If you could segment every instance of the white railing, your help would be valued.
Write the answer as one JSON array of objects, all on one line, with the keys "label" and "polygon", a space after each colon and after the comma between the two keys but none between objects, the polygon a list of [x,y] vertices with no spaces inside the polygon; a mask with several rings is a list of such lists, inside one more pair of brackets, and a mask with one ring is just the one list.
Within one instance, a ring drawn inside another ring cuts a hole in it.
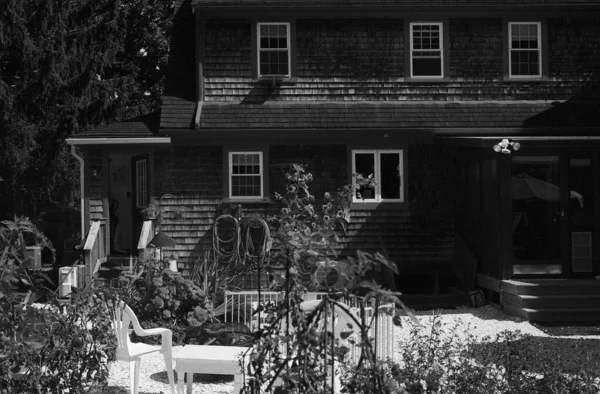
[{"label": "white railing", "polygon": [[149,243],[155,235],[155,226],[153,220],[145,220],[142,227],[138,241],[137,250],[138,248],[138,255],[140,259],[145,260],[147,251],[147,247]]},{"label": "white railing", "polygon": [[[365,316],[365,323],[370,325],[368,336],[376,356],[380,360],[395,359],[394,345],[395,341],[395,333],[393,319],[395,309],[393,305],[383,305],[376,308],[372,302],[364,306]],[[218,309],[222,310],[222,321],[239,323],[243,324],[252,331],[257,331],[259,324],[257,311],[259,303],[258,291],[226,291],[224,305]],[[270,303],[281,303],[284,298],[284,292],[260,292],[260,302],[264,307]],[[340,301],[349,307],[360,322],[361,318],[360,311],[361,298],[353,296]],[[327,293],[323,292],[308,292],[303,295],[303,301],[311,301],[323,299]],[[350,358],[356,362],[360,356],[361,348],[358,342],[350,347]]]},{"label": "white railing", "polygon": [[102,221],[93,221],[84,246],[85,267],[85,274],[84,282],[87,284],[92,276],[97,272],[101,264],[107,260],[106,235],[106,224]]}]

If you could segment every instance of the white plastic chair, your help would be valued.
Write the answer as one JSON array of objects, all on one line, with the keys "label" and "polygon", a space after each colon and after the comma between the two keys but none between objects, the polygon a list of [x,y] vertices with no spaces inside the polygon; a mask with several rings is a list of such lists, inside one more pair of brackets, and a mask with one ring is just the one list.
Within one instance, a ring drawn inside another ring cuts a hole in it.
[{"label": "white plastic chair", "polygon": [[[121,361],[125,361],[130,363],[130,389],[132,394],[138,394],[141,362],[142,357],[155,353],[162,353],[164,357],[165,361],[168,378],[172,394],[175,394],[175,389],[172,358],[172,330],[164,328],[142,329],[137,318],[131,309],[121,301],[114,308],[112,319],[114,329],[117,340],[116,360]],[[162,335],[161,346],[144,344],[145,343],[132,343],[130,340],[130,332],[135,331],[136,335],[141,336]],[[133,330],[129,328],[133,323]]]}]

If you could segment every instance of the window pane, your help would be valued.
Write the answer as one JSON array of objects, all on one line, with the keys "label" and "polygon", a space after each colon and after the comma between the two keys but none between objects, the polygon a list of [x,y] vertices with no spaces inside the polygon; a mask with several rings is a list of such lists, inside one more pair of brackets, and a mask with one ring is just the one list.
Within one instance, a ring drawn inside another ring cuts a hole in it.
[{"label": "window pane", "polygon": [[528,76],[526,75],[538,76],[539,74],[540,55],[539,50],[522,50],[518,51],[514,50],[511,53],[511,75],[515,75]]},{"label": "window pane", "polygon": [[[355,153],[355,170],[356,174],[360,174],[365,179],[370,176],[375,177],[375,153]],[[375,199],[375,187],[362,187],[357,190],[356,199]]]},{"label": "window pane", "polygon": [[381,191],[381,195],[382,199],[399,199],[400,197],[401,176],[400,171],[400,157],[399,153],[383,153],[380,155]]},{"label": "window pane", "polygon": [[413,58],[412,67],[413,72],[413,76],[442,76],[442,63],[440,58]]}]

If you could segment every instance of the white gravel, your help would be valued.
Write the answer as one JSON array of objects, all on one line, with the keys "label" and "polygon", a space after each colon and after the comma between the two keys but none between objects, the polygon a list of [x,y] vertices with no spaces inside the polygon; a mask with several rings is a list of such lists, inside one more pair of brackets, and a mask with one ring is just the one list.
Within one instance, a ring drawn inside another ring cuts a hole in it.
[{"label": "white gravel", "polygon": [[[485,341],[486,336],[493,339],[501,332],[507,330],[520,332],[540,339],[539,347],[550,346],[545,350],[550,352],[563,351],[557,348],[556,341],[542,340],[550,336],[526,321],[507,315],[498,309],[489,305],[479,308],[462,307],[457,309],[432,311],[418,311],[414,313],[426,330],[429,326],[434,312],[438,314],[442,325],[451,328],[458,323],[460,328],[456,332],[459,338],[471,334],[477,341]],[[161,355],[153,355],[143,359],[141,367],[140,394],[170,393],[164,361]],[[195,375],[193,387],[193,394],[208,394],[233,393],[233,376],[218,377],[214,376]],[[129,379],[129,366],[123,362],[115,362],[110,367],[109,387],[104,393],[117,394],[128,393]],[[594,341],[584,341],[585,349],[590,349],[600,356],[600,335],[586,336],[552,337],[570,339],[563,342],[570,344],[564,350],[568,356],[575,357],[579,356],[572,348],[578,346],[576,339],[594,339]],[[410,325],[407,317],[402,317],[403,327],[397,329],[398,347],[401,342],[409,337]],[[577,363],[578,359],[571,361]]]}]

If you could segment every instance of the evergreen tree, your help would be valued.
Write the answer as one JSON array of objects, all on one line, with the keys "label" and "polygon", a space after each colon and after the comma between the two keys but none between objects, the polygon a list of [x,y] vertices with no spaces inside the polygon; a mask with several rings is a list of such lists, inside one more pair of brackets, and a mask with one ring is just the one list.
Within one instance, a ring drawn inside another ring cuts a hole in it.
[{"label": "evergreen tree", "polygon": [[53,206],[67,203],[77,180],[76,165],[70,156],[64,140],[75,133],[102,123],[108,123],[155,111],[159,108],[168,51],[168,35],[172,16],[172,0],[3,0],[0,14],[0,218],[15,213],[22,213],[34,216]]}]

